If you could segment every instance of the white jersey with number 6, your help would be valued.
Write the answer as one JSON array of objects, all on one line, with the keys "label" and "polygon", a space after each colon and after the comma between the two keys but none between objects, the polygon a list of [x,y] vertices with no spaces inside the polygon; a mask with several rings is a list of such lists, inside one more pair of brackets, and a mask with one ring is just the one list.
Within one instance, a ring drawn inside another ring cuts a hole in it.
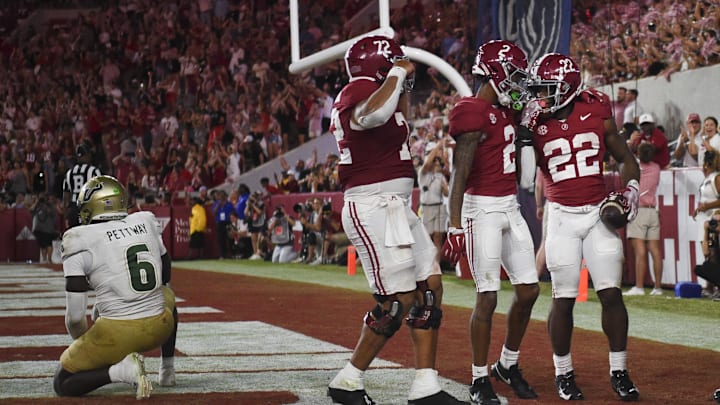
[{"label": "white jersey with number 6", "polygon": [[161,256],[167,252],[161,238],[161,228],[155,216],[149,212],[138,212],[128,216],[122,220],[110,221],[75,227],[68,230],[63,235],[62,248],[63,268],[65,277],[74,276],[85,276],[96,295],[96,306],[101,317],[112,319],[138,319],[157,315],[163,312],[165,304],[162,287],[162,263]]}]

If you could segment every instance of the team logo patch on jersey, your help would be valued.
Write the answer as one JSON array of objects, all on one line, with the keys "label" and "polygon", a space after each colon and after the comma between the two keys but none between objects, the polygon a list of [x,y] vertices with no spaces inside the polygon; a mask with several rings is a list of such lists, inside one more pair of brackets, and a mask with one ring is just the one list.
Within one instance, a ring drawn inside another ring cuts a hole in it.
[{"label": "team logo patch on jersey", "polygon": [[563,123],[561,126],[561,129],[564,130],[568,130],[569,127],[567,123]]},{"label": "team logo patch on jersey", "polygon": [[497,123],[497,118],[494,113],[490,113],[489,115],[489,119],[491,123],[493,125]]},{"label": "team logo patch on jersey", "polygon": [[546,125],[540,125],[537,130],[537,133],[540,135],[545,135],[548,133],[548,129]]}]

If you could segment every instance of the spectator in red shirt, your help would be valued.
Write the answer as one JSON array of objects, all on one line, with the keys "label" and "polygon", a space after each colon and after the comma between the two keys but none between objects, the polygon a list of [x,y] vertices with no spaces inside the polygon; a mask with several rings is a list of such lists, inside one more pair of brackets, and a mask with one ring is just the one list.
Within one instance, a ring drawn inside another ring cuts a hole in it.
[{"label": "spectator in red shirt", "polygon": [[644,142],[652,143],[655,147],[655,156],[652,161],[656,163],[663,169],[667,167],[670,161],[670,154],[667,137],[663,131],[656,127],[653,115],[648,113],[640,115],[639,120],[641,131],[634,131],[628,142],[631,150],[637,155],[638,146]]},{"label": "spectator in red shirt", "polygon": [[282,191],[281,191],[275,186],[269,183],[269,178],[265,177],[261,178],[260,183],[264,190],[265,190],[265,194],[269,196],[272,195],[282,194]]}]

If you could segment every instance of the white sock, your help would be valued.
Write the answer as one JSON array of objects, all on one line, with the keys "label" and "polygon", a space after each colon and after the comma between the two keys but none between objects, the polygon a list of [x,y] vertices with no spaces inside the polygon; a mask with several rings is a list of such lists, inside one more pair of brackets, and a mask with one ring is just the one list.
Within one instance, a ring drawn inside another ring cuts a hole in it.
[{"label": "white sock", "polygon": [[125,369],[126,365],[122,364],[124,361],[124,359],[119,362],[115,364],[110,366],[108,371],[111,382],[126,382]]},{"label": "white sock", "polygon": [[364,389],[364,384],[363,379],[364,375],[364,371],[354,367],[349,361],[344,368],[340,371],[330,383],[328,387],[352,391],[360,390]]},{"label": "white sock", "polygon": [[518,363],[519,351],[514,351],[507,349],[505,345],[503,345],[500,358],[499,360],[501,364],[505,369],[509,369],[509,368]]},{"label": "white sock", "polygon": [[609,356],[610,374],[612,374],[612,371],[621,370],[627,370],[626,362],[627,356],[627,351],[621,351],[619,352],[609,352]]},{"label": "white sock", "polygon": [[571,371],[573,371],[572,360],[571,354],[569,353],[563,356],[559,356],[553,353],[553,361],[555,368],[555,375],[558,376],[566,374]]},{"label": "white sock", "polygon": [[489,375],[487,365],[477,366],[474,364],[472,364],[472,374],[473,380],[472,378],[473,383],[478,379],[483,377],[487,377]]},{"label": "white sock", "polygon": [[170,357],[162,357],[161,360],[161,368],[167,369],[172,368],[174,368],[174,356]]},{"label": "white sock", "polygon": [[437,377],[438,371],[428,368],[416,370],[415,378],[409,392],[408,400],[414,400],[427,397],[435,394],[442,390]]}]

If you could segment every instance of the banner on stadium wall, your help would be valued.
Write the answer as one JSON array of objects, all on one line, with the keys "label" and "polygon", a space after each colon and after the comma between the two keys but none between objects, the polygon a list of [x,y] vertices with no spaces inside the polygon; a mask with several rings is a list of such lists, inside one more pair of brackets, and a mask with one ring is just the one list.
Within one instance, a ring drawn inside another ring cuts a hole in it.
[{"label": "banner on stadium wall", "polygon": [[569,51],[572,11],[572,0],[546,1],[522,0],[508,1],[492,0],[491,10],[493,33],[493,37],[512,41],[518,44],[528,55],[528,61],[532,62],[542,55],[552,52],[559,52],[567,55]]},{"label": "banner on stadium wall", "polygon": [[186,205],[172,207],[172,237],[173,253],[172,257],[175,259],[184,259],[188,257],[189,251],[189,220],[191,212],[191,207]]},{"label": "banner on stadium wall", "polygon": [[3,225],[0,229],[0,262],[15,261],[15,210],[11,209],[0,211],[0,221]]},{"label": "banner on stadium wall", "polygon": [[30,260],[35,261],[39,261],[39,250],[36,239],[32,232],[32,215],[27,208],[14,209],[15,218],[14,223],[15,254],[13,259],[16,261],[26,261]]}]

